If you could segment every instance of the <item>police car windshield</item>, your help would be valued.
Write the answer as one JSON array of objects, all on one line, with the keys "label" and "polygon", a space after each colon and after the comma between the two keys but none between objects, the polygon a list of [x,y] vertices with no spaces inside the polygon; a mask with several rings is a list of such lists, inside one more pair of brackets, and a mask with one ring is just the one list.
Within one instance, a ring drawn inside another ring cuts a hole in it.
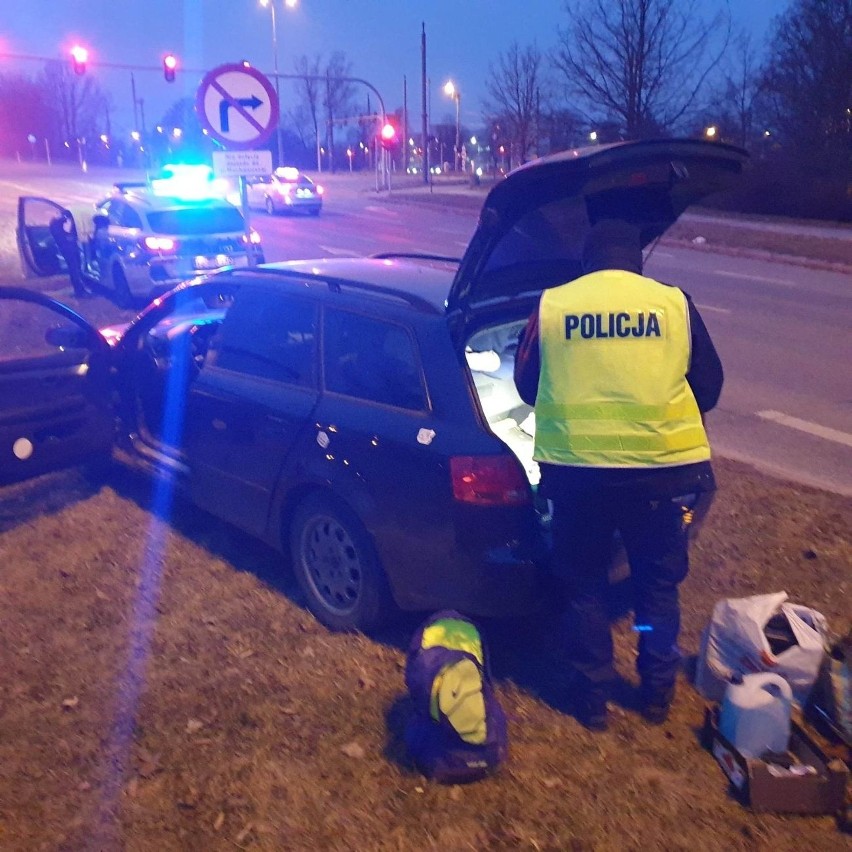
[{"label": "police car windshield", "polygon": [[181,209],[150,212],[146,215],[152,232],[179,236],[242,232],[244,228],[244,222],[241,213],[236,207],[224,206],[204,209]]}]

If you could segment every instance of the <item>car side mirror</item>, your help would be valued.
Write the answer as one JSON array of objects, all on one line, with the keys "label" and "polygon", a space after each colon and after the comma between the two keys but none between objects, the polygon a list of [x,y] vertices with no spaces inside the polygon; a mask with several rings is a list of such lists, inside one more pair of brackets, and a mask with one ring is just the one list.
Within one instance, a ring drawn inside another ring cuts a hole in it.
[{"label": "car side mirror", "polygon": [[68,325],[50,327],[45,333],[45,340],[49,345],[64,349],[75,348],[82,348],[86,347],[88,340],[88,336],[85,330],[77,326]]}]

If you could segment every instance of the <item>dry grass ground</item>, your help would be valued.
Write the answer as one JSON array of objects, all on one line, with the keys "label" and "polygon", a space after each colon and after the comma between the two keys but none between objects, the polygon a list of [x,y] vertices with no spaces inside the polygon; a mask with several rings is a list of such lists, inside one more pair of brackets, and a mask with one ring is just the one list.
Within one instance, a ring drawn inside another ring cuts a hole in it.
[{"label": "dry grass ground", "polygon": [[[304,610],[289,572],[278,556],[240,534],[149,484],[119,473],[97,491],[73,471],[4,490],[0,497],[0,845],[3,850],[169,850],[688,849],[848,849],[832,818],[754,815],[731,797],[721,771],[697,739],[703,703],[684,677],[670,724],[648,728],[632,708],[632,633],[627,619],[617,620],[618,651],[624,680],[609,733],[591,735],[566,712],[566,692],[552,616],[518,624],[485,626],[502,700],[510,718],[511,758],[495,777],[468,787],[443,787],[425,781],[408,762],[400,737],[408,710],[403,682],[404,647],[417,619],[406,619],[378,638],[330,634]],[[693,569],[683,588],[684,647],[693,653],[715,600],[784,588],[792,599],[817,607],[837,630],[849,619],[852,501],[769,479],[733,462],[719,461],[720,496],[693,552]]]}]

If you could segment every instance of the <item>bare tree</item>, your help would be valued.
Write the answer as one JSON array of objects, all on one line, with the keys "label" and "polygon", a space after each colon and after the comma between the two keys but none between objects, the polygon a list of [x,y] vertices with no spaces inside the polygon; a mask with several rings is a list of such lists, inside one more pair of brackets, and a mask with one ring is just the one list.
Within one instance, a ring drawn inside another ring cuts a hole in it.
[{"label": "bare tree", "polygon": [[726,74],[726,102],[732,110],[736,122],[739,144],[744,148],[752,138],[755,106],[755,102],[760,94],[763,82],[760,66],[749,34],[744,33],[737,39],[734,64],[732,70]]},{"label": "bare tree", "polygon": [[66,63],[56,60],[47,63],[40,81],[45,93],[47,108],[54,114],[64,140],[75,140],[95,137],[98,133],[100,116],[104,114],[107,99],[95,80],[89,75],[78,76],[73,74]]},{"label": "bare tree", "polygon": [[711,71],[718,64],[730,37],[730,16],[727,2],[707,21],[701,16],[697,0],[590,0],[584,4],[568,1],[565,8],[571,20],[568,29],[560,31],[554,62],[563,75],[569,93],[585,102],[589,119],[618,118],[627,137],[638,138],[673,130],[691,108]]},{"label": "bare tree", "polygon": [[332,54],[325,70],[326,81],[325,94],[325,102],[328,124],[328,152],[329,160],[332,171],[335,167],[334,154],[334,118],[352,112],[351,102],[354,95],[354,85],[350,80],[344,79],[352,76],[350,63],[343,52],[337,51]]},{"label": "bare tree", "polygon": [[484,106],[486,122],[499,120],[508,136],[521,163],[525,162],[538,137],[540,128],[542,72],[542,55],[536,44],[522,48],[514,41],[507,51],[499,56],[496,65],[489,66],[489,75],[486,85],[488,100]]},{"label": "bare tree", "polygon": [[849,162],[849,147],[852,139],[852,0],[795,0],[786,13],[776,19],[770,44],[772,48],[767,65],[766,90],[771,97],[775,123],[782,135],[802,149],[845,150],[847,167]]},{"label": "bare tree", "polygon": [[[298,84],[302,102],[298,112],[306,111],[309,116],[313,127],[317,150],[319,149],[319,111],[321,103],[322,78],[322,60],[320,54],[313,57],[301,56],[294,62],[294,73],[303,77]],[[297,120],[297,131],[301,137],[301,128]],[[318,168],[320,167],[318,158]]]},{"label": "bare tree", "polygon": [[763,83],[763,68],[760,62],[750,34],[741,31],[734,40],[731,51],[725,61],[719,90],[710,105],[713,115],[710,121],[721,126],[721,137],[746,147],[755,140],[755,124],[758,119]]}]

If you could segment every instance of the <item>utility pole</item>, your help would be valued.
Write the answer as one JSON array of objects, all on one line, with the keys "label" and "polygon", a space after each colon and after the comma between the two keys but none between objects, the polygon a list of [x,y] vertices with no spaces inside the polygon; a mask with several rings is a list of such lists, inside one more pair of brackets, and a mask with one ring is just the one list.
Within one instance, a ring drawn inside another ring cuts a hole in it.
[{"label": "utility pole", "polygon": [[135,78],[133,73],[131,70],[130,75],[133,107],[134,130],[140,130],[137,108],[138,104],[135,83]]},{"label": "utility pole", "polygon": [[422,22],[421,45],[421,61],[422,69],[421,73],[422,81],[422,119],[421,123],[422,141],[422,160],[423,182],[428,184],[430,171],[429,168],[429,148],[428,127],[427,104],[427,86],[426,63],[426,45],[425,22]]},{"label": "utility pole", "polygon": [[407,104],[407,78],[405,74],[403,77],[403,103],[402,126],[402,161],[401,166],[403,174],[408,174],[408,169],[409,147],[408,141]]}]

